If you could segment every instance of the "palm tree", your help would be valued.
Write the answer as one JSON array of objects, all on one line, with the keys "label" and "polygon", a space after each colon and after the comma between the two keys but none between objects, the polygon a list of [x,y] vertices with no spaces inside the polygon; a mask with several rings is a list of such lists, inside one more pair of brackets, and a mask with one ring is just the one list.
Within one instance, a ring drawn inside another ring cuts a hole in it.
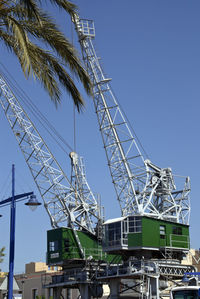
[{"label": "palm tree", "polygon": [[[16,55],[19,61],[26,78],[29,78],[31,75],[42,83],[43,87],[47,90],[51,98],[56,104],[60,102],[60,95],[61,93],[60,86],[63,86],[71,95],[76,106],[79,112],[84,103],[82,97],[73,80],[71,74],[74,74],[82,83],[87,93],[91,95],[91,85],[90,80],[78,57],[78,53],[69,41],[57,27],[55,23],[47,13],[43,11],[40,5],[42,1],[38,0],[20,0],[16,1],[10,0],[0,0],[0,39],[12,53]],[[65,10],[72,18],[76,12],[76,6],[70,2],[65,0],[50,0],[50,2]],[[35,40],[40,43],[36,45]]]}]

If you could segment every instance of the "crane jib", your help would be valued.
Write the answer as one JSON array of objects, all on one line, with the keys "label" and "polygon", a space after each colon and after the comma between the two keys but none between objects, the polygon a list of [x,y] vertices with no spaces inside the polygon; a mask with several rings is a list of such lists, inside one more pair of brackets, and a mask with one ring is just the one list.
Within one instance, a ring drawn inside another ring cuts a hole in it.
[{"label": "crane jib", "polygon": [[[73,229],[75,238],[81,254],[83,257],[83,250],[78,240],[78,236],[75,231],[78,229],[86,231],[92,235],[96,235],[95,229],[96,223],[100,223],[100,215],[99,206],[91,190],[90,189],[83,171],[84,166],[80,157],[77,158],[76,171],[73,178],[69,180],[54,156],[41,136],[38,131],[7,83],[0,73],[0,103],[21,150],[42,198],[44,202],[44,206],[50,218],[52,227],[68,227]],[[74,180],[79,180],[80,183],[79,190],[76,189]]]},{"label": "crane jib", "polygon": [[93,20],[80,19],[77,13],[73,20],[82,50],[83,60],[93,85],[93,101],[96,113],[109,168],[110,172],[121,210],[121,215],[123,216],[135,214],[151,216],[156,218],[175,221],[179,223],[183,223],[188,224],[190,212],[189,193],[190,186],[186,178],[183,189],[180,188],[179,197],[173,195],[176,187],[172,173],[167,167],[163,169],[152,164],[149,160],[145,160],[142,154],[142,151],[137,143],[137,137],[132,132],[112,91],[110,84],[111,79],[105,75],[98,56],[97,57],[93,42],[95,35],[95,29]]}]

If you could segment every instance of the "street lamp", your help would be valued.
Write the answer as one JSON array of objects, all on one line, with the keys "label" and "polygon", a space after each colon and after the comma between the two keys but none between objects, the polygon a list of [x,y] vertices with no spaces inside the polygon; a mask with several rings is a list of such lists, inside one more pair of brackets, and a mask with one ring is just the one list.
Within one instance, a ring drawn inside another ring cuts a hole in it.
[{"label": "street lamp", "polygon": [[34,207],[34,210],[38,205],[42,205],[37,200],[35,195],[31,192],[15,195],[15,167],[16,166],[12,165],[12,197],[8,198],[4,200],[0,201],[0,206],[9,204],[11,205],[10,220],[10,246],[9,261],[9,265],[8,286],[8,299],[12,299],[13,297],[13,281],[14,261],[15,241],[15,217],[16,201],[20,200],[24,200],[25,198],[30,197],[29,201],[25,204],[30,207]]}]

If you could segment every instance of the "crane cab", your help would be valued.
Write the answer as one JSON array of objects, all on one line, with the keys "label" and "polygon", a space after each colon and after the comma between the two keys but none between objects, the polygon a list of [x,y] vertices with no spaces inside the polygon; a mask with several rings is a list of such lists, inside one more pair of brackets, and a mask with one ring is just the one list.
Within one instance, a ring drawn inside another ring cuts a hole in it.
[{"label": "crane cab", "polygon": [[163,258],[163,255],[170,254],[171,258],[175,258],[181,260],[185,252],[189,250],[190,246],[189,235],[189,226],[184,224],[157,219],[145,216],[136,215],[134,216],[129,216],[107,220],[104,224],[103,250],[106,252],[125,255],[129,256],[133,255],[139,258],[143,257],[148,258]]},{"label": "crane cab", "polygon": [[[78,230],[76,232],[79,242],[79,246],[75,237],[75,234],[71,228],[61,227],[47,231],[47,264],[50,266],[65,266],[69,265],[71,267],[72,265],[82,263],[83,260],[89,260],[91,259],[97,261],[104,261],[109,262],[113,260],[117,256],[105,253],[102,249],[102,245],[98,241],[96,237],[91,235],[87,232]],[[84,257],[82,256],[80,250],[80,246],[83,251]],[[121,259],[120,255],[117,260]]]}]

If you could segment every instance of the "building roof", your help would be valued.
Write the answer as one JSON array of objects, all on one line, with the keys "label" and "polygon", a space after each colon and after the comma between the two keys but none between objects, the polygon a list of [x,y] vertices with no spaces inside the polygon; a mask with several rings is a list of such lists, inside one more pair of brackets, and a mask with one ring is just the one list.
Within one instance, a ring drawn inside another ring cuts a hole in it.
[{"label": "building roof", "polygon": [[118,218],[110,219],[104,222],[104,224],[109,224],[121,221],[125,219],[127,217],[120,217]]}]

